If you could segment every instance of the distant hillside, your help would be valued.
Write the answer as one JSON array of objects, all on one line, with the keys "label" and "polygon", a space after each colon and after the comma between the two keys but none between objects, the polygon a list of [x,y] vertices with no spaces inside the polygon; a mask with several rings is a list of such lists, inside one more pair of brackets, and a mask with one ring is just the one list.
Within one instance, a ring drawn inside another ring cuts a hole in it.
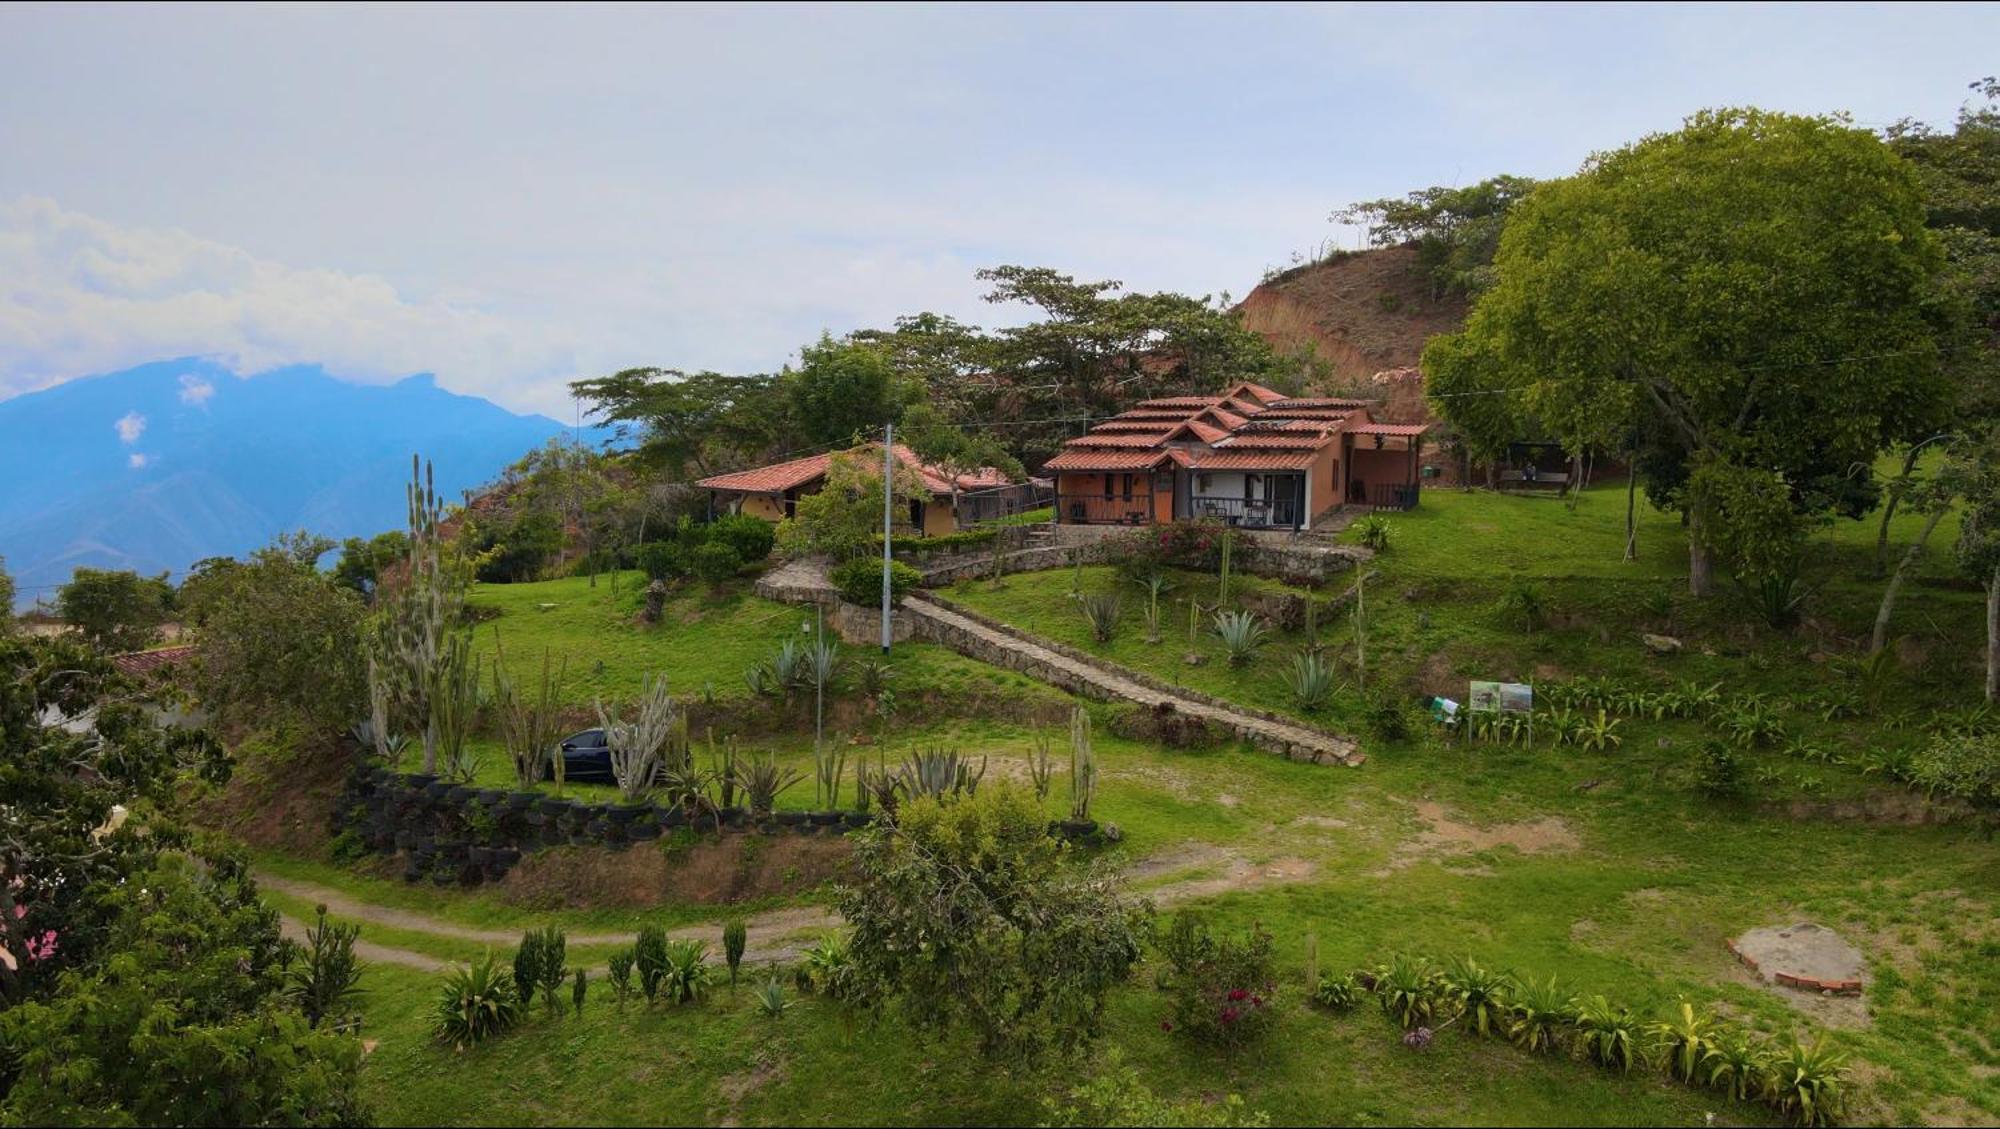
[{"label": "distant hillside", "polygon": [[1414,248],[1393,247],[1344,254],[1285,272],[1257,286],[1237,307],[1247,327],[1265,337],[1283,354],[1310,345],[1341,381],[1361,381],[1385,370],[1417,367],[1424,343],[1432,336],[1460,329],[1468,308],[1462,296],[1433,301],[1426,280],[1418,273]]},{"label": "distant hillside", "polygon": [[505,466],[565,428],[552,418],[512,413],[484,399],[446,392],[425,374],[385,387],[344,382],[311,365],[241,378],[213,362],[184,358],[71,381],[0,403],[0,555],[17,581],[22,604],[51,593],[78,565],[180,574],[201,557],[247,553],[280,532],[301,528],[336,538],[402,527],[411,454],[419,451],[435,463],[440,492],[449,500],[496,477]]}]

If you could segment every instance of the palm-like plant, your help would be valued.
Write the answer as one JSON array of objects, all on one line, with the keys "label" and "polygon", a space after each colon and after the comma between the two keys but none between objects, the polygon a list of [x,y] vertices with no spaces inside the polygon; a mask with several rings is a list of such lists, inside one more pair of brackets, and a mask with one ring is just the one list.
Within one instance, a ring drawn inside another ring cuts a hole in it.
[{"label": "palm-like plant", "polygon": [[1246,610],[1216,612],[1213,621],[1213,631],[1222,642],[1229,662],[1233,665],[1241,665],[1252,659],[1266,640],[1267,631],[1261,619],[1253,613]]},{"label": "palm-like plant", "polygon": [[1301,653],[1295,657],[1287,678],[1296,704],[1303,712],[1316,712],[1325,707],[1333,698],[1336,687],[1333,666],[1319,654]]},{"label": "palm-like plant", "polygon": [[697,1001],[711,980],[711,970],[707,962],[708,948],[707,943],[698,939],[678,939],[667,942],[664,973],[660,986],[670,1003],[688,1003]]},{"label": "palm-like plant", "polygon": [[1161,641],[1161,622],[1160,597],[1172,587],[1171,582],[1164,573],[1156,570],[1148,573],[1138,581],[1139,586],[1146,594],[1147,601],[1145,611],[1148,643],[1156,644]]},{"label": "palm-like plant", "polygon": [[1509,1038],[1514,1044],[1532,1052],[1549,1053],[1559,1049],[1574,1018],[1570,996],[1558,984],[1556,977],[1552,975],[1544,982],[1529,980],[1519,984],[1513,994],[1508,1030]]},{"label": "palm-like plant", "polygon": [[1716,1050],[1716,1024],[1710,1017],[1697,1011],[1691,1003],[1682,999],[1672,1019],[1650,1025],[1647,1030],[1656,1048],[1665,1055],[1669,1072],[1679,1080],[1689,1083],[1697,1082],[1702,1068]]},{"label": "palm-like plant", "polygon": [[1832,1124],[1839,1115],[1847,1055],[1828,1045],[1823,1037],[1804,1043],[1794,1036],[1770,1057],[1767,1065],[1766,1092],[1771,1103],[1800,1126],[1820,1126]]},{"label": "palm-like plant", "polygon": [[521,1005],[511,974],[497,966],[490,952],[469,966],[452,969],[447,975],[433,1014],[433,1032],[439,1039],[462,1049],[508,1029],[521,1017]]},{"label": "palm-like plant", "polygon": [[1436,1003],[1440,988],[1438,973],[1425,958],[1398,952],[1376,972],[1376,990],[1383,1012],[1396,1019],[1405,1030],[1429,1025],[1435,1015]]},{"label": "palm-like plant", "polygon": [[1601,1066],[1628,1073],[1637,1055],[1638,1022],[1627,1009],[1612,1005],[1603,995],[1594,995],[1579,1002],[1576,1008],[1576,1025],[1579,1039],[1586,1055]]},{"label": "palm-like plant", "polygon": [[1768,1047],[1752,1035],[1738,1032],[1724,1032],[1710,1039],[1710,1049],[1705,1057],[1706,1081],[1709,1086],[1722,1090],[1738,1101],[1747,1101],[1763,1091],[1766,1085],[1766,1069],[1770,1056]]},{"label": "palm-like plant", "polygon": [[1470,1027],[1482,1037],[1490,1035],[1494,1029],[1504,1023],[1510,994],[1514,986],[1513,978],[1506,973],[1485,968],[1468,956],[1456,959],[1448,963],[1441,977],[1443,994],[1467,1020]]},{"label": "palm-like plant", "polygon": [[1622,745],[1622,736],[1616,733],[1622,719],[1612,718],[1600,707],[1593,718],[1586,717],[1575,732],[1575,744],[1586,750],[1603,752]]}]

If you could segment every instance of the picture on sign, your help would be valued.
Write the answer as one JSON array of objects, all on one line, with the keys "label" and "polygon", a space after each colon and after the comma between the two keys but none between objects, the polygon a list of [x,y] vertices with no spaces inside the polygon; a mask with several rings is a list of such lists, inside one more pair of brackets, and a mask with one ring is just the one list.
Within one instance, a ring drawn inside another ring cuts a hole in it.
[{"label": "picture on sign", "polygon": [[1531,714],[1533,706],[1533,690],[1532,685],[1489,681],[1472,681],[1469,685],[1468,709],[1474,712],[1498,712]]}]

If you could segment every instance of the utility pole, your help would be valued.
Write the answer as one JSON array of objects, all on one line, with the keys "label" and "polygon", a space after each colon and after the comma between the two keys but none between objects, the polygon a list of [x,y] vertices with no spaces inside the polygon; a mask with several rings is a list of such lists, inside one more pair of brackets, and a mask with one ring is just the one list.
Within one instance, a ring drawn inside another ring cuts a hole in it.
[{"label": "utility pole", "polygon": [[893,473],[894,463],[893,438],[893,423],[885,424],[883,485],[884,497],[881,623],[881,647],[883,655],[889,655],[892,639],[892,551],[891,547],[893,504]]}]

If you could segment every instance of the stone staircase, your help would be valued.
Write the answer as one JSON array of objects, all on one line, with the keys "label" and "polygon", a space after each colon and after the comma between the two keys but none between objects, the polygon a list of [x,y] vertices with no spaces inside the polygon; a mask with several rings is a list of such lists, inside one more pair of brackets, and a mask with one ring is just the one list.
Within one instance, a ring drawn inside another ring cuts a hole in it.
[{"label": "stone staircase", "polygon": [[978,661],[1019,672],[1071,693],[1100,700],[1123,701],[1155,710],[1167,708],[1210,723],[1258,747],[1300,762],[1360,766],[1366,758],[1353,741],[1262,711],[1252,710],[1190,689],[1172,687],[1151,676],[1089,656],[1048,640],[1043,640],[956,605],[932,593],[906,596],[901,611],[910,618],[914,636],[939,643]]}]

